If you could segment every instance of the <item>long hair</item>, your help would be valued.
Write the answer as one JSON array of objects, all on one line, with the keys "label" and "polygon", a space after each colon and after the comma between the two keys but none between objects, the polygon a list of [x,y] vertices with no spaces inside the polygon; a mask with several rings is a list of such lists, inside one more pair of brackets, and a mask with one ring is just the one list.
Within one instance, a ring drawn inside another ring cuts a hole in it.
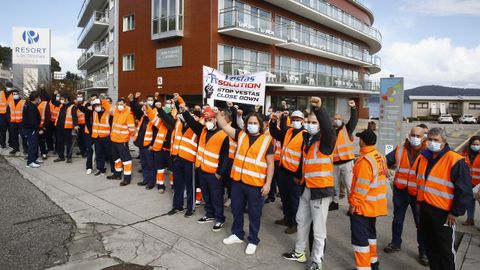
[{"label": "long hair", "polygon": [[472,136],[469,140],[467,145],[466,143],[462,150],[462,153],[469,153],[471,152],[470,147],[473,143],[474,141],[479,140],[480,142],[480,136]]},{"label": "long hair", "polygon": [[252,117],[258,118],[257,119],[259,123],[259,133],[262,134],[264,133],[263,123],[263,119],[260,115],[259,113],[253,112],[249,114],[245,117],[244,124],[244,131],[248,134],[249,134],[247,128],[248,124],[248,120]]}]

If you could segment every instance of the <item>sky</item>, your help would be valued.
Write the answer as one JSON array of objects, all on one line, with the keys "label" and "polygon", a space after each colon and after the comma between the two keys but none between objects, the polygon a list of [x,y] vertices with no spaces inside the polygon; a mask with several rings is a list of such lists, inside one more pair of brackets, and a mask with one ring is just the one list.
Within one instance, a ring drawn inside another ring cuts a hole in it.
[{"label": "sky", "polygon": [[[382,59],[382,71],[372,77],[377,80],[382,77],[387,77],[391,74],[405,78],[405,89],[430,84],[470,88],[480,88],[480,0],[359,0],[373,11],[375,19],[374,26],[383,34],[382,49],[378,54]],[[76,48],[76,41],[81,29],[76,27],[78,13],[84,0],[0,0],[2,13],[0,17],[0,45],[11,46],[11,27],[16,26],[44,27],[52,29],[52,54],[60,63],[64,72],[69,71],[77,72],[76,63],[81,54],[80,50]]]}]

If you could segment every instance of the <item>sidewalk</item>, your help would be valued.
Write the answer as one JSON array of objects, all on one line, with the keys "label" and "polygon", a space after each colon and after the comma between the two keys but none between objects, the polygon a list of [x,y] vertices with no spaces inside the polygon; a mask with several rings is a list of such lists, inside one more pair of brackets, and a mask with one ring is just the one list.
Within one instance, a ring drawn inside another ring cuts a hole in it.
[{"label": "sidewalk", "polygon": [[[148,191],[136,185],[141,175],[135,172],[141,167],[135,159],[132,185],[121,187],[117,181],[85,174],[83,159],[73,158],[73,164],[53,163],[50,157],[40,169],[26,168],[22,157],[6,157],[21,173],[68,213],[77,224],[77,232],[69,248],[69,263],[51,269],[98,269],[122,263],[132,263],[152,266],[158,269],[302,269],[306,265],[281,259],[281,254],[293,249],[296,236],[283,234],[284,227],[273,225],[274,220],[281,218],[280,201],[264,206],[260,236],[261,241],[255,255],[247,256],[244,252],[246,244],[226,246],[222,243],[222,239],[229,235],[232,219],[230,209],[225,210],[227,220],[223,230],[216,233],[211,231],[212,224],[199,225],[195,221],[203,215],[203,208],[197,208],[196,214],[188,220],[179,214],[172,216],[165,215],[171,208],[171,191],[161,195],[155,189]],[[383,248],[390,242],[392,214],[391,193],[389,188],[389,216],[377,220],[378,247],[381,264],[383,269],[428,269],[417,264],[416,232],[409,212],[405,221],[402,251],[391,255],[383,253]],[[329,212],[327,248],[324,265],[324,269],[345,269],[353,266],[354,260],[350,240],[349,220],[346,215],[347,203],[344,199],[340,211]],[[245,221],[245,229],[248,236],[248,217]],[[478,258],[480,254],[474,253],[473,258]]]}]

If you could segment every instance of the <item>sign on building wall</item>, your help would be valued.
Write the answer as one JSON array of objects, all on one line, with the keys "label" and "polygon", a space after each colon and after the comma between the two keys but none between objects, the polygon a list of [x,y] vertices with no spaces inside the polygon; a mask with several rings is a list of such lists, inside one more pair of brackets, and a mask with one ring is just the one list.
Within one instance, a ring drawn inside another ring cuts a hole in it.
[{"label": "sign on building wall", "polygon": [[21,27],[13,27],[12,46],[12,64],[39,65],[50,65],[50,29],[31,28]]},{"label": "sign on building wall", "polygon": [[177,67],[182,66],[182,46],[178,46],[174,47],[171,47],[167,48],[157,49],[156,54],[156,68],[160,68]]},{"label": "sign on building wall", "polygon": [[403,138],[402,133],[403,111],[404,89],[404,78],[382,78],[380,82],[380,100],[379,123],[379,135],[378,148],[380,152],[386,155],[395,148],[395,146],[401,143]]},{"label": "sign on building wall", "polygon": [[213,105],[213,100],[230,101],[236,103],[255,105],[264,105],[265,97],[266,72],[260,72],[242,75],[227,75],[211,67],[203,66],[203,97],[210,101]]}]

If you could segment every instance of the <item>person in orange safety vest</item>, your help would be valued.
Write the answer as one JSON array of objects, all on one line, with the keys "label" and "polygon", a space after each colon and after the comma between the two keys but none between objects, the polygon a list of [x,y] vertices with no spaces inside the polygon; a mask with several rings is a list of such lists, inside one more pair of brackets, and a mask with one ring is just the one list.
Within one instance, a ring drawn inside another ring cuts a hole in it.
[{"label": "person in orange safety vest", "polygon": [[58,158],[53,161],[58,162],[65,161],[65,145],[66,147],[66,162],[71,164],[72,160],[72,154],[73,150],[72,139],[72,131],[74,128],[77,132],[79,128],[77,118],[77,108],[68,95],[61,95],[60,102],[54,101],[54,104],[59,107],[58,115],[55,122],[56,129],[57,149]]},{"label": "person in orange safety vest", "polygon": [[[465,149],[463,151],[463,155],[469,167],[472,180],[472,187],[474,188],[478,185],[480,185],[480,136],[472,136],[469,140],[468,144],[465,145]],[[474,220],[475,206],[476,202],[472,201],[467,207],[467,220],[461,224],[467,226],[471,226],[475,225]]]},{"label": "person in orange safety vest", "polygon": [[27,140],[23,135],[22,126],[21,124],[23,120],[23,108],[26,101],[21,98],[18,90],[14,89],[10,94],[8,98],[7,116],[9,131],[9,145],[12,149],[9,154],[14,155],[18,152],[20,148],[19,141],[19,137],[21,137],[22,141],[23,152],[26,153],[27,151]]}]

